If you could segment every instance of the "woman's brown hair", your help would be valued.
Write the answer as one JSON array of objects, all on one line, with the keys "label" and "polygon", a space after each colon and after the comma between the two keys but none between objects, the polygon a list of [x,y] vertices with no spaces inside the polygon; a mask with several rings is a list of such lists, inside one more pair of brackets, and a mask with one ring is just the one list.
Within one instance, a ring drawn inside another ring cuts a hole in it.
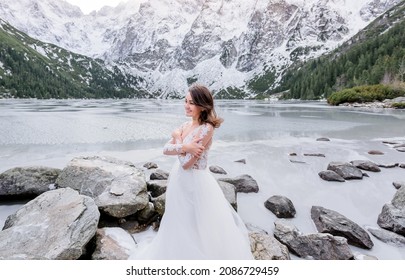
[{"label": "woman's brown hair", "polygon": [[215,128],[219,127],[223,121],[223,119],[217,116],[214,106],[214,102],[212,94],[208,88],[202,85],[198,84],[193,84],[189,89],[190,94],[193,101],[195,105],[199,106],[202,110],[200,114],[199,119],[200,124],[205,123],[210,123]]}]

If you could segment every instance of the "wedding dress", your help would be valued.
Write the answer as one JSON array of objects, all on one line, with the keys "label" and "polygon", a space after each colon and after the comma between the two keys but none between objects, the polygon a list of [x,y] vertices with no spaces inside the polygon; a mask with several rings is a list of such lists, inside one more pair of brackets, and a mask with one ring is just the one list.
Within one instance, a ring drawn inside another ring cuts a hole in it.
[{"label": "wedding dress", "polygon": [[205,139],[212,134],[213,127],[208,124],[203,124],[191,131],[183,140],[182,144],[189,143],[195,138],[208,140],[208,144],[201,156],[190,169],[183,168],[193,157],[189,154],[179,154],[181,150],[181,143],[177,142],[173,138],[165,145],[164,151],[178,153],[178,158],[170,173],[167,186],[165,211],[158,231],[151,241],[145,241],[137,244],[138,248],[129,258],[134,259],[175,259],[179,260],[196,259],[224,260],[229,259],[253,259],[247,230],[241,218],[226,199],[216,180],[207,168],[207,160],[211,139]]}]

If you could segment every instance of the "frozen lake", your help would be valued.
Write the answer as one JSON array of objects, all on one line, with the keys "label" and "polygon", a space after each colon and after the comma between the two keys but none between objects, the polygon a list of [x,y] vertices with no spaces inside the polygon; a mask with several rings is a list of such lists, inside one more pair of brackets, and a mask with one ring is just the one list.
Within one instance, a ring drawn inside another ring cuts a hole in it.
[{"label": "frozen lake", "polygon": [[[369,173],[370,177],[359,181],[327,182],[319,178],[318,172],[326,169],[328,162],[366,159],[379,163],[405,163],[405,154],[397,151],[381,141],[388,140],[405,143],[405,110],[331,107],[321,102],[274,103],[262,101],[226,101],[218,100],[217,111],[226,121],[216,132],[209,160],[209,165],[219,165],[227,171],[229,177],[248,174],[258,181],[260,192],[253,194],[238,194],[238,211],[246,223],[250,223],[272,232],[277,217],[264,207],[263,202],[273,195],[283,195],[292,200],[297,211],[296,217],[288,220],[304,233],[314,233],[316,229],[310,217],[311,206],[322,206],[338,212],[360,225],[378,227],[377,218],[384,204],[391,200],[396,191],[391,183],[395,181],[405,181],[405,169],[398,168],[384,169],[379,173]],[[75,156],[92,155],[107,155],[130,161],[141,167],[146,161],[155,161],[161,168],[169,171],[176,158],[162,155],[162,148],[172,130],[188,119],[184,115],[183,100],[170,101],[162,100],[0,100],[0,172],[18,166],[41,165],[62,168]],[[405,259],[405,249],[383,243],[370,234],[375,246],[370,251],[352,247],[353,254],[363,254],[375,256],[379,259]],[[0,224],[1,228],[8,215],[18,209],[19,205],[0,202]],[[326,157],[307,157],[303,153],[323,153]],[[368,150],[381,150],[385,155],[369,155]],[[331,141],[327,142],[315,141],[320,137],[328,137]],[[235,163],[238,159],[245,159],[247,164]],[[305,163],[294,163],[289,160],[300,161]],[[295,158],[289,155],[296,152]]]}]

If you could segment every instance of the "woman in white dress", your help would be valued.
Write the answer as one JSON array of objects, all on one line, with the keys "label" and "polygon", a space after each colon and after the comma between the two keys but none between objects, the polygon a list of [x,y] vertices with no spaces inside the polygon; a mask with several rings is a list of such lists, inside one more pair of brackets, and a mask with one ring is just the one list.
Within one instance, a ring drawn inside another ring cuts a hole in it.
[{"label": "woman in white dress", "polygon": [[207,163],[208,152],[211,145],[214,129],[219,127],[223,120],[216,115],[212,94],[205,86],[192,85],[185,99],[185,114],[192,119],[183,124],[172,133],[172,137],[164,147],[164,155],[177,155],[179,159],[171,170],[167,186],[165,211],[157,234],[149,244],[138,244],[138,248],[131,258],[140,259],[208,259],[212,260],[239,259],[253,259],[247,230],[242,220],[226,199],[215,178],[208,172]]}]

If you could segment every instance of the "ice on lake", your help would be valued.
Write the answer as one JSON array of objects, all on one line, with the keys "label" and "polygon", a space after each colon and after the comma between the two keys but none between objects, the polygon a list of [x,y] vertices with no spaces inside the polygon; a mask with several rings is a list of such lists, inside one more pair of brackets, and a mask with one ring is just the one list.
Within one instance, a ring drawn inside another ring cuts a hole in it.
[{"label": "ice on lake", "polygon": [[[316,229],[310,217],[311,206],[322,206],[339,212],[363,227],[368,226],[378,227],[377,218],[384,204],[391,200],[396,191],[391,182],[405,180],[405,169],[398,168],[384,169],[379,173],[369,173],[369,178],[341,183],[324,181],[317,175],[332,161],[348,161],[366,159],[379,163],[405,163],[405,153],[397,152],[391,145],[383,144],[383,140],[405,143],[405,110],[332,107],[322,102],[277,102],[230,100],[217,100],[217,113],[226,120],[215,134],[214,142],[210,153],[209,164],[222,166],[230,177],[249,174],[259,183],[260,192],[251,194],[238,193],[238,211],[246,223],[250,223],[272,232],[276,218],[263,204],[271,195],[283,195],[291,199],[297,211],[296,217],[288,220],[304,233],[314,233]],[[183,100],[18,100],[2,99],[0,103],[0,172],[18,166],[41,165],[62,168],[74,157],[88,155],[107,155],[130,161],[139,167],[148,161],[155,161],[161,169],[169,170],[177,158],[162,155],[162,149],[172,130],[188,119],[184,115]],[[405,259],[405,250],[382,242],[371,235],[374,246],[370,251],[351,246],[354,253],[375,256],[379,259]],[[0,203],[0,227],[8,216],[21,205]],[[326,157],[307,157],[305,153],[322,153]],[[369,155],[369,150],[381,150],[384,155]],[[321,137],[328,137],[330,141],[315,141]],[[240,159],[246,159],[246,164],[236,163]]]}]

